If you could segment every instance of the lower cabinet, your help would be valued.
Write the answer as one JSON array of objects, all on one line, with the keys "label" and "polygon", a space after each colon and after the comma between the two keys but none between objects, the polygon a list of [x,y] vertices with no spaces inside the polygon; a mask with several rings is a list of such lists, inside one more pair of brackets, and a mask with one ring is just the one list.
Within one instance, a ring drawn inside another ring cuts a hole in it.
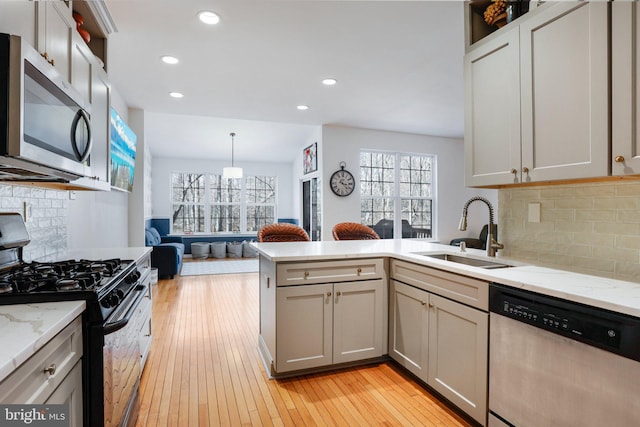
[{"label": "lower cabinet", "polygon": [[276,293],[276,372],[281,373],[379,357],[384,354],[385,322],[385,281],[380,279],[354,282],[278,287]]},{"label": "lower cabinet", "polygon": [[0,401],[4,404],[69,404],[69,426],[82,426],[83,418],[82,379],[82,359],[83,353],[82,322],[79,316],[61,331],[12,373],[0,383]]},{"label": "lower cabinet", "polygon": [[83,414],[82,377],[82,361],[79,361],[57,388],[44,403],[49,404],[64,404],[68,405],[69,411],[69,427],[82,427]]},{"label": "lower cabinet", "polygon": [[389,355],[400,364],[483,425],[486,425],[487,407],[488,320],[488,313],[478,310],[395,280],[391,280],[390,294],[389,331]]}]

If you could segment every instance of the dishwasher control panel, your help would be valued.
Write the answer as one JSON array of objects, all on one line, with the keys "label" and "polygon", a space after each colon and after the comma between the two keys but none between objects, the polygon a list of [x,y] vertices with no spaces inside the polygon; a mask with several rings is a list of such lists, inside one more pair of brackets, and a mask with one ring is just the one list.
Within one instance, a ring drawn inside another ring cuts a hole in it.
[{"label": "dishwasher control panel", "polygon": [[616,353],[632,359],[640,361],[640,319],[601,309],[569,301],[518,289],[510,288],[503,285],[491,284],[489,295],[489,305],[490,311],[530,325]]}]

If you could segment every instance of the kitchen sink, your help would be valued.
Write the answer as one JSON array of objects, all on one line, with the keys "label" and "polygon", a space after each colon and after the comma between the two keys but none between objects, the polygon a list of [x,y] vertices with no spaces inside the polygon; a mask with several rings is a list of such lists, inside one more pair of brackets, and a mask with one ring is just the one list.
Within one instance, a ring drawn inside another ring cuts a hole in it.
[{"label": "kitchen sink", "polygon": [[497,262],[484,259],[467,256],[458,255],[450,253],[417,253],[420,255],[451,262],[487,269],[492,269],[505,268],[512,267],[512,265],[501,262]]}]

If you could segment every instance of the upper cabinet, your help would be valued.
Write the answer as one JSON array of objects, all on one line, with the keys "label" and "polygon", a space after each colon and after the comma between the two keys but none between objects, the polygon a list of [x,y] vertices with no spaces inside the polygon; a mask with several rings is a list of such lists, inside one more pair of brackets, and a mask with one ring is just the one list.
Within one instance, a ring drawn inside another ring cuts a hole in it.
[{"label": "upper cabinet", "polygon": [[611,26],[612,48],[611,86],[612,94],[612,175],[625,175],[640,174],[640,129],[637,124],[640,123],[640,96],[639,65],[637,60],[640,56],[640,5],[636,2],[617,1],[612,3]]},{"label": "upper cabinet", "polygon": [[467,186],[495,186],[518,183],[600,177],[609,175],[609,143],[608,4],[604,2],[561,2],[544,5],[483,41],[470,49],[465,58],[465,172]]},{"label": "upper cabinet", "polygon": [[72,14],[72,1],[39,1],[35,2],[36,12],[36,43],[35,47],[45,59],[51,63],[66,80],[71,81],[71,57],[72,31],[75,31],[75,24]]},{"label": "upper cabinet", "polygon": [[519,29],[516,27],[467,54],[465,59],[465,174],[468,185],[490,185],[498,183],[506,183],[517,182],[517,172],[520,168],[521,150],[520,140],[521,136],[520,107]]}]

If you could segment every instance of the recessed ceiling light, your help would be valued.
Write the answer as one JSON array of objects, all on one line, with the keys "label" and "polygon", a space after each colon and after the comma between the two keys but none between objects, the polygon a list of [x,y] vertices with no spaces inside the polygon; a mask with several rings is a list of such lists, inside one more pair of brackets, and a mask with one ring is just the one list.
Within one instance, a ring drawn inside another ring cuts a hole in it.
[{"label": "recessed ceiling light", "polygon": [[307,110],[310,108],[306,105],[298,105],[297,108],[299,110]]},{"label": "recessed ceiling light", "polygon": [[204,23],[210,25],[215,25],[219,23],[220,21],[220,16],[215,13],[211,11],[202,11],[198,13],[198,15],[199,19]]},{"label": "recessed ceiling light", "polygon": [[327,79],[323,79],[322,82],[324,85],[331,86],[336,84],[337,82],[337,80],[333,78],[325,78]]},{"label": "recessed ceiling light", "polygon": [[164,56],[162,56],[161,59],[164,63],[174,65],[172,64],[176,64],[179,62],[178,58],[172,56],[166,55]]},{"label": "recessed ceiling light", "polygon": [[182,93],[178,92],[170,92],[169,95],[174,98],[182,98],[185,96]]}]

